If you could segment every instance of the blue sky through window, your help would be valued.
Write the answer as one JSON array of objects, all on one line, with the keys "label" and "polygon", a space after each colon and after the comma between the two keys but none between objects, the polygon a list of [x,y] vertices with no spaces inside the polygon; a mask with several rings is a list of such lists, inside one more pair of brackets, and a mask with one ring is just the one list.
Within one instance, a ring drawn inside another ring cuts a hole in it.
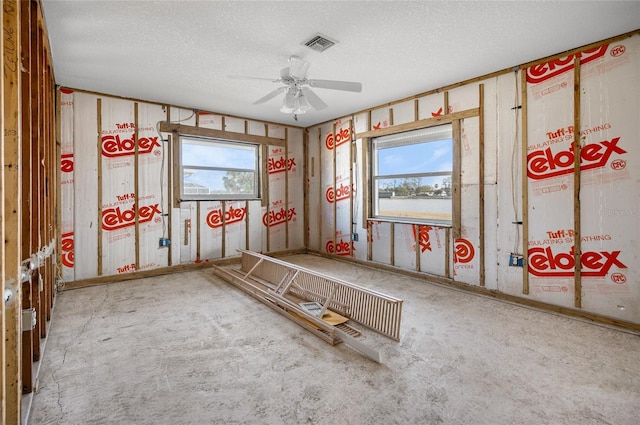
[{"label": "blue sky through window", "polygon": [[222,178],[227,174],[227,170],[211,170],[189,169],[189,167],[197,167],[228,168],[254,170],[256,166],[257,150],[256,146],[250,145],[233,144],[209,140],[195,139],[182,137],[181,158],[182,166],[185,171],[184,176],[184,182],[200,185],[208,188],[213,192],[224,191],[224,186]]},{"label": "blue sky through window", "polygon": [[402,146],[385,148],[378,150],[378,176],[389,175],[452,171],[452,139],[433,141]]}]

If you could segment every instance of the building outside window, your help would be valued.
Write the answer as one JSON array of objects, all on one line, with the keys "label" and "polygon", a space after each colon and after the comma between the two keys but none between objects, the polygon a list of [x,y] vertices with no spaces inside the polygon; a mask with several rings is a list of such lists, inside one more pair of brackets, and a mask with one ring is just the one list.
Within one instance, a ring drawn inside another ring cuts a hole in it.
[{"label": "building outside window", "polygon": [[260,198],[260,152],[259,145],[247,143],[236,142],[188,136],[180,136],[180,186],[181,200],[235,200],[256,199]]},{"label": "building outside window", "polygon": [[371,182],[372,218],[385,219],[442,225],[451,225],[452,215],[452,197],[453,147],[452,124],[447,124],[374,138],[371,142]]}]

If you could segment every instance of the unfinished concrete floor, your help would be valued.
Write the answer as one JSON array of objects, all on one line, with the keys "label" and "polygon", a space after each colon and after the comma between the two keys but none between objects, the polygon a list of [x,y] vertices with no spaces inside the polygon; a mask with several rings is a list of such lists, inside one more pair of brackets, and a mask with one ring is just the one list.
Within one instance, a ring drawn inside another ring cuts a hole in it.
[{"label": "unfinished concrete floor", "polygon": [[206,270],[156,277],[63,292],[57,301],[29,424],[332,424],[640,424],[640,337],[634,335],[425,283],[419,280],[310,255],[296,255],[282,259],[404,299],[400,343],[368,332],[363,340],[382,351],[383,364],[373,363],[342,343],[334,348]]}]

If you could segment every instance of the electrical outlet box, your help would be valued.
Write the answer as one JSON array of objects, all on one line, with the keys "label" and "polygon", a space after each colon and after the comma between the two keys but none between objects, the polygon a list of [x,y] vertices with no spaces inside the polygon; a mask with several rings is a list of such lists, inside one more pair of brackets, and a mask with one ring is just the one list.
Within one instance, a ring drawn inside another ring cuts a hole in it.
[{"label": "electrical outlet box", "polygon": [[170,244],[170,239],[166,238],[160,238],[159,241],[159,247],[168,247]]},{"label": "electrical outlet box", "polygon": [[523,267],[523,256],[519,254],[511,253],[510,255],[509,262],[509,266],[516,267]]},{"label": "electrical outlet box", "polygon": [[26,331],[33,330],[37,324],[36,317],[36,313],[35,308],[22,309],[22,332]]}]

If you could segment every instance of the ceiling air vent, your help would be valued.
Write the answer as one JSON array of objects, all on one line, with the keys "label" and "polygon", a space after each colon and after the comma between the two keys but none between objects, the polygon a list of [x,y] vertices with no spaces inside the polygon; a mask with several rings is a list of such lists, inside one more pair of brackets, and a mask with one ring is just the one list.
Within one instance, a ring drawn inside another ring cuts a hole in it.
[{"label": "ceiling air vent", "polygon": [[320,34],[315,35],[309,40],[304,43],[308,47],[318,52],[322,52],[334,45],[336,42]]}]

